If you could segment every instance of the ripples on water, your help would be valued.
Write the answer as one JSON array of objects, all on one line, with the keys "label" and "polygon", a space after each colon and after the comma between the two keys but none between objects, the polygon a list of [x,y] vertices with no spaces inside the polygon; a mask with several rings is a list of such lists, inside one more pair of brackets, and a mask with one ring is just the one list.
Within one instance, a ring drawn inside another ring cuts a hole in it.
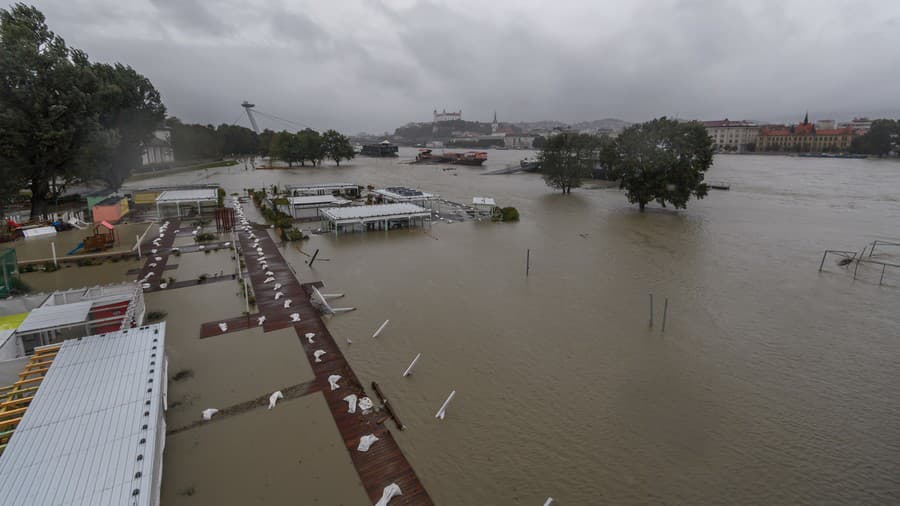
[{"label": "ripples on water", "polygon": [[[900,503],[900,367],[900,271],[889,280],[893,287],[879,287],[868,271],[855,284],[844,270],[830,263],[825,274],[816,272],[824,248],[855,249],[876,238],[899,238],[900,163],[759,156],[719,156],[707,179],[731,182],[731,192],[716,191],[682,211],[652,209],[642,215],[616,190],[578,190],[571,196],[552,194],[537,175],[480,176],[481,169],[459,167],[457,177],[438,168],[362,158],[347,167],[245,172],[237,167],[166,177],[167,182],[220,182],[230,192],[268,183],[347,181],[363,184],[417,186],[455,201],[470,202],[473,196],[491,196],[520,210],[522,221],[515,224],[471,223],[435,224],[429,237],[418,231],[316,237],[302,247],[322,250],[314,272],[303,264],[305,257],[290,248],[286,253],[303,280],[322,279],[331,291],[345,292],[359,311],[333,318],[329,324],[337,340],[354,339],[344,350],[361,379],[379,381],[409,429],[397,436],[432,495],[441,504],[540,504],[551,494],[562,504],[713,503]],[[489,169],[515,163],[527,152],[499,151],[490,153]],[[437,422],[432,416],[451,389],[458,390],[445,421]],[[648,328],[648,292],[656,296],[656,326]],[[412,378],[399,376],[418,352],[424,353]],[[664,297],[670,298],[666,334],[659,330]],[[392,323],[376,341],[368,336],[387,317]],[[532,250],[532,276],[524,277],[525,249]]]}]

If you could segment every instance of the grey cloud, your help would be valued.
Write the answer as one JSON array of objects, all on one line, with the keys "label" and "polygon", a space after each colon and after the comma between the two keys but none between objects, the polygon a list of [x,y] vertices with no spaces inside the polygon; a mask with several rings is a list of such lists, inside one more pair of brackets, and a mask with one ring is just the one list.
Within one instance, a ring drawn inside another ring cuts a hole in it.
[{"label": "grey cloud", "polygon": [[568,2],[552,5],[528,0],[485,2],[474,1],[342,2],[333,5],[317,2],[226,1],[215,4],[193,0],[146,0],[123,3],[112,0],[44,0],[40,5],[53,29],[96,59],[127,62],[151,78],[162,93],[170,112],[188,121],[217,123],[241,119],[240,100],[254,100],[260,109],[319,128],[383,131],[410,121],[428,120],[432,108],[463,109],[465,118],[487,120],[496,109],[503,120],[557,119],[570,122],[608,117],[641,120],[665,114],[701,118],[793,119],[807,109],[814,118],[896,113],[900,108],[894,92],[900,73],[895,49],[900,41],[900,5],[892,2],[746,1],[657,0],[640,2]]}]

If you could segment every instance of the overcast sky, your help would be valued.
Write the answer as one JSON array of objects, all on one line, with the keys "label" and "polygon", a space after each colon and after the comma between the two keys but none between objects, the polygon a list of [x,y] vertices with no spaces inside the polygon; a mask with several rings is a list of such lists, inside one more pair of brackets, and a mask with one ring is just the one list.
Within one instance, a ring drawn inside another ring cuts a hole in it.
[{"label": "overcast sky", "polygon": [[[897,115],[900,105],[900,0],[763,0],[551,1],[542,0],[352,1],[204,0],[35,0],[54,31],[98,61],[129,63],[154,82],[171,114],[190,122],[249,124],[238,104],[249,99],[262,111],[320,129],[335,128],[348,133],[386,131],[411,121],[430,121],[432,109],[462,110],[464,119],[488,121],[496,109],[501,121],[558,120],[571,123],[609,117],[638,121],[662,115],[687,118],[780,120],[799,119],[808,108],[811,119],[846,119],[857,114]],[[278,129],[291,126],[263,120],[263,125]]]}]

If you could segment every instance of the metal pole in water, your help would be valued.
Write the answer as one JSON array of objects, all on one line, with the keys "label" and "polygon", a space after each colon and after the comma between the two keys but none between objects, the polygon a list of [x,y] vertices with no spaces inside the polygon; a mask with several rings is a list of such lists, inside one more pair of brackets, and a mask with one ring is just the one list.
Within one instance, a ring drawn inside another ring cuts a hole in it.
[{"label": "metal pole in water", "polygon": [[530,270],[530,249],[531,248],[527,249],[526,260],[526,278],[529,274]]},{"label": "metal pole in water", "polygon": [[649,295],[649,301],[650,305],[649,306],[650,310],[649,317],[649,326],[652,327],[653,325],[653,295],[651,292]]},{"label": "metal pole in water", "polygon": [[372,338],[377,338],[378,336],[386,326],[389,322],[389,320],[385,320],[383,324],[379,327],[373,335]]},{"label": "metal pole in water", "polygon": [[886,265],[883,265],[883,267],[881,275],[879,282],[879,285],[882,285],[883,279],[885,273]]},{"label": "metal pole in water", "polygon": [[822,261],[821,261],[819,269],[819,272],[821,272],[823,268],[824,264],[824,262],[828,253],[828,250],[826,250],[823,255]]},{"label": "metal pole in water", "polygon": [[420,352],[412,361],[408,367],[405,371],[402,376],[405,377],[411,374],[411,372],[414,366],[422,354]]},{"label": "metal pole in water", "polygon": [[444,419],[446,407],[455,395],[456,391],[453,390],[443,404],[434,417],[442,420]]},{"label": "metal pole in water", "polygon": [[57,257],[56,253],[55,242],[51,242],[51,247],[53,260],[54,266],[58,267]]},{"label": "metal pole in water", "polygon": [[140,235],[138,233],[136,236],[137,249],[138,257],[139,261],[140,260],[142,256],[141,251],[140,239]]},{"label": "metal pole in water", "polygon": [[857,271],[860,264],[860,258],[857,258],[856,261],[856,265],[854,271],[853,280],[855,280],[857,276]]},{"label": "metal pole in water", "polygon": [[664,333],[665,330],[667,315],[668,299],[666,296],[664,304],[664,311],[662,323],[662,327],[661,331]]},{"label": "metal pole in water", "polygon": [[309,262],[308,266],[311,268],[313,263],[315,260],[319,252],[319,249],[317,249]]}]

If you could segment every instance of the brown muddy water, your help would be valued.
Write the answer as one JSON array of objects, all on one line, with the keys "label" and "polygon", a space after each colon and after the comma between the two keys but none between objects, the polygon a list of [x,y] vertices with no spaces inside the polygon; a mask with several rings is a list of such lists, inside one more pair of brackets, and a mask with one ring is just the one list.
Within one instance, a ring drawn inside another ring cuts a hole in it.
[{"label": "brown muddy water", "polygon": [[[858,280],[830,259],[823,274],[817,271],[824,248],[857,250],[873,239],[900,239],[900,164],[892,162],[753,156],[718,156],[706,179],[730,182],[732,191],[715,191],[683,212],[653,208],[642,214],[617,190],[578,189],[568,197],[551,192],[536,174],[481,176],[484,170],[511,165],[532,152],[493,151],[486,169],[405,165],[396,160],[359,158],[347,166],[249,172],[238,166],[177,174],[135,185],[217,182],[231,192],[267,184],[326,182],[414,186],[466,204],[475,196],[489,196],[520,211],[520,223],[438,223],[429,229],[315,237],[301,245],[305,253],[322,250],[312,270],[294,244],[284,250],[302,281],[323,280],[328,291],[348,294],[340,303],[360,309],[332,318],[328,325],[362,382],[378,381],[409,429],[394,433],[432,497],[440,504],[541,504],[550,495],[561,504],[726,503],[751,504],[900,503],[900,319],[900,270],[886,273],[884,286],[878,286],[879,268],[861,266]],[[433,416],[451,390],[458,391],[442,422]],[[400,375],[416,353],[423,353],[412,377]],[[191,311],[216,313],[198,297],[191,300]],[[655,325],[649,329],[648,293],[655,295]],[[665,333],[661,329],[663,299],[670,301]],[[370,336],[386,318],[391,322],[376,340]],[[531,248],[531,274],[525,277],[525,255]],[[899,259],[887,249],[876,257]],[[289,444],[272,451],[291,452]]]}]

